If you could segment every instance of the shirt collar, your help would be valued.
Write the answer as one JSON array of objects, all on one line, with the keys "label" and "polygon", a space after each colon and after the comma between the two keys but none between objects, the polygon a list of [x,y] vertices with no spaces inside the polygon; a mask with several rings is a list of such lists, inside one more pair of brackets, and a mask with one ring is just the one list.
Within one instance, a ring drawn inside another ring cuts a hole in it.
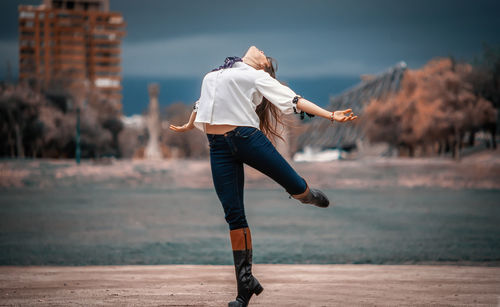
[{"label": "shirt collar", "polygon": [[237,62],[233,64],[233,67],[237,67],[238,68],[242,67],[253,68],[253,67],[247,64],[242,61],[241,62]]}]

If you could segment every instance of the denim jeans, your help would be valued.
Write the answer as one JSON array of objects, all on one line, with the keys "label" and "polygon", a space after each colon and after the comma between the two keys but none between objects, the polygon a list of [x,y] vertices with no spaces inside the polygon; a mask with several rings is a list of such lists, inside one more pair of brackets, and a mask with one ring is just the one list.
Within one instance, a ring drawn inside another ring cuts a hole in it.
[{"label": "denim jeans", "polygon": [[294,170],[275,148],[268,138],[258,129],[253,127],[240,126],[223,135],[217,134],[207,134],[210,148],[210,161],[214,186],[225,213],[225,218],[231,230],[248,227],[245,214],[243,201],[244,173],[243,163],[255,168],[278,183],[291,195],[303,194],[307,187],[306,181]]}]

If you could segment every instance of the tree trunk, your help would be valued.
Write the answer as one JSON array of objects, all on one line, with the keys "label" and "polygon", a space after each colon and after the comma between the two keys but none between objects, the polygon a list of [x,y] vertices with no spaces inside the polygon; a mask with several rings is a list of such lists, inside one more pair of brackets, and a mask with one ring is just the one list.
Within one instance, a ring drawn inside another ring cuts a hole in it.
[{"label": "tree trunk", "polygon": [[471,147],[474,146],[475,140],[475,131],[471,131],[469,137],[468,141],[468,145]]},{"label": "tree trunk", "polygon": [[10,152],[10,156],[11,158],[15,157],[15,149],[14,140],[13,142],[11,131],[9,131],[8,136],[8,141]]},{"label": "tree trunk", "polygon": [[25,157],[24,153],[24,149],[22,139],[22,133],[18,123],[16,123],[18,122],[14,123],[14,128],[16,141],[17,155],[19,158],[23,158]]},{"label": "tree trunk", "polygon": [[450,144],[449,138],[448,135],[445,141],[445,148],[444,152],[445,154],[449,152],[450,152],[451,145]]},{"label": "tree trunk", "polygon": [[494,150],[496,150],[497,146],[496,141],[496,125],[493,125],[493,127],[491,129],[492,148]]},{"label": "tree trunk", "polygon": [[414,150],[414,146],[412,145],[408,145],[409,155],[409,157],[413,158],[415,153]]},{"label": "tree trunk", "polygon": [[461,143],[461,136],[459,132],[455,132],[454,142],[453,147],[453,156],[455,160],[459,160],[460,159]]},{"label": "tree trunk", "polygon": [[39,146],[40,148],[39,144],[38,140],[36,140],[32,150],[32,156],[34,160],[35,158],[36,160],[37,156],[39,150]]}]

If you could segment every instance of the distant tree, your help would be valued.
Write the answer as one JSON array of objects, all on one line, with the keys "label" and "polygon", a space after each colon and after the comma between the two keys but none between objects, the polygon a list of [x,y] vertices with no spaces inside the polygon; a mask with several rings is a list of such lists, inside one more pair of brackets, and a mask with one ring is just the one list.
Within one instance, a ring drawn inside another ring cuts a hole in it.
[{"label": "distant tree", "polygon": [[469,82],[471,82],[473,86],[474,92],[478,95],[483,97],[487,100],[491,101],[496,109],[500,109],[500,46],[491,46],[487,44],[483,44],[483,54],[474,60],[473,65],[474,69],[469,77]]},{"label": "distant tree", "polygon": [[39,111],[39,121],[41,125],[41,132],[42,136],[38,142],[41,153],[41,157],[48,158],[69,158],[74,156],[74,146],[76,118],[70,114],[63,112],[49,104],[50,105],[43,105]]},{"label": "distant tree", "polygon": [[119,156],[118,136],[123,127],[120,118],[122,110],[115,105],[109,106],[104,96],[98,93],[90,93],[80,90],[71,91],[55,85],[44,92],[37,91],[25,84],[16,85],[3,83],[0,87],[0,156],[17,157],[71,158],[75,156],[75,141],[76,109],[81,107],[81,141],[82,157],[92,158],[107,154]]},{"label": "distant tree", "polygon": [[121,155],[122,158],[126,158],[128,159],[137,157],[138,151],[145,148],[146,144],[146,140],[147,130],[145,129],[140,129],[129,127],[125,127],[120,133],[118,137],[118,141]]},{"label": "distant tree", "polygon": [[119,149],[119,135],[123,129],[124,127],[122,122],[120,118],[119,117],[115,117],[109,116],[111,117],[103,118],[102,121],[102,126],[103,128],[108,130],[111,135],[111,147],[115,153],[116,157],[121,157],[121,153]]},{"label": "distant tree", "polygon": [[0,137],[5,141],[1,143],[1,148],[2,155],[13,157],[25,157],[26,151],[24,144],[26,139],[30,139],[34,137],[25,133],[28,131],[36,131],[33,126],[37,124],[36,119],[41,98],[31,93],[26,93],[21,90],[10,85],[5,84],[1,86],[0,105]]},{"label": "distant tree", "polygon": [[[500,130],[500,126],[499,124],[500,120],[500,46],[491,46],[487,44],[483,44],[483,51],[482,55],[474,60],[473,65],[474,68],[469,76],[468,80],[472,84],[475,95],[483,97],[486,100],[491,101],[497,112],[497,121],[487,128],[493,135]],[[475,130],[470,136],[469,143],[472,144],[474,143]],[[493,148],[496,148],[495,136],[492,139],[492,144]]]},{"label": "distant tree", "polygon": [[386,142],[399,148],[402,153],[405,149],[409,156],[414,156],[416,149],[420,149],[422,154],[430,154],[438,152],[452,151],[453,155],[458,158],[464,136],[467,132],[482,130],[496,122],[497,112],[491,102],[476,94],[469,79],[472,71],[472,66],[466,63],[458,63],[451,58],[441,58],[432,60],[419,70],[406,70],[399,93],[385,99],[377,100],[372,100],[365,110],[364,117],[364,128],[371,142]]},{"label": "distant tree", "polygon": [[179,154],[183,157],[192,158],[200,158],[208,156],[208,142],[204,134],[195,128],[193,130],[182,133],[175,132],[168,129],[168,124],[181,125],[187,122],[192,111],[192,106],[190,106],[179,102],[170,105],[163,109],[161,116],[162,124],[161,142],[169,148],[176,148],[179,150]]}]

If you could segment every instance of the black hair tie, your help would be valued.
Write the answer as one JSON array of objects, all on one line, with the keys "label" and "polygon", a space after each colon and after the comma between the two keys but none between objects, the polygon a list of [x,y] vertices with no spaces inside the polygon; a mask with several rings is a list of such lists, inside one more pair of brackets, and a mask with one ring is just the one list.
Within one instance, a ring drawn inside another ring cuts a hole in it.
[{"label": "black hair tie", "polygon": [[[298,95],[293,98],[292,103],[294,104],[293,109],[295,114],[299,114],[296,107],[299,99],[302,98],[300,95]],[[309,118],[316,116],[313,114],[308,113],[303,111],[301,111],[300,114],[300,118],[302,121],[305,117],[304,113],[308,115]]]}]

